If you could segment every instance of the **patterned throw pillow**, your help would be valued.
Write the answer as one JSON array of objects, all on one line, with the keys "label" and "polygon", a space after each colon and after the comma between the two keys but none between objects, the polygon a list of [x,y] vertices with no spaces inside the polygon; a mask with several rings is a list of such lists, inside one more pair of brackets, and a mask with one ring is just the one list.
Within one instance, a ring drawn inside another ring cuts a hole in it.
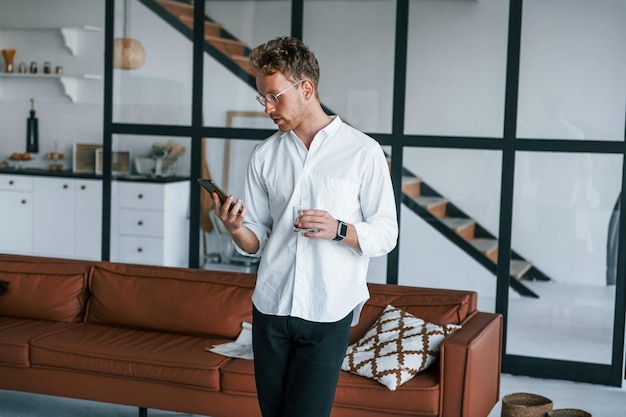
[{"label": "patterned throw pillow", "polygon": [[441,342],[449,334],[461,328],[460,325],[449,324],[442,326],[427,322],[389,304],[374,324],[360,340],[349,346],[342,364],[342,370],[376,380],[393,391],[398,387],[432,364],[438,357]]}]

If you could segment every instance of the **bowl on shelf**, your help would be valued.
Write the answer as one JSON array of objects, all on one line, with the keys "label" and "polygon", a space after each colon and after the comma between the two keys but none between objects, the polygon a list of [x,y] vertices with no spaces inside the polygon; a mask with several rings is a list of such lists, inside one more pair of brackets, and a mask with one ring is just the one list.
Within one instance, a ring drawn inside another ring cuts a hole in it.
[{"label": "bowl on shelf", "polygon": [[163,177],[170,177],[175,175],[177,166],[177,159],[169,159],[145,157],[136,157],[134,161],[135,167],[137,174],[150,176]]}]

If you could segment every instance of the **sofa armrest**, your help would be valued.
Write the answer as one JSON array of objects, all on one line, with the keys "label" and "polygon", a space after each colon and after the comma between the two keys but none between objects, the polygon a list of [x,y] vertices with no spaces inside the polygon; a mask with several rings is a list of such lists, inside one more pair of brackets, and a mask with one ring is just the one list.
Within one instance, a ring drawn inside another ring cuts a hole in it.
[{"label": "sofa armrest", "polygon": [[441,393],[440,408],[442,417],[487,417],[494,406],[499,400],[502,351],[502,332],[503,320],[502,315],[482,312],[477,312],[463,324],[462,328],[445,339],[441,345],[440,356]]}]

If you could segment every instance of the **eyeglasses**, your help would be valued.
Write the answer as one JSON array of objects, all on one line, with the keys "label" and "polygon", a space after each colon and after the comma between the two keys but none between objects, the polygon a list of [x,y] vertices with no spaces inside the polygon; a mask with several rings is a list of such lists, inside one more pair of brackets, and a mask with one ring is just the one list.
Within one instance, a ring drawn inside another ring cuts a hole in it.
[{"label": "eyeglasses", "polygon": [[264,107],[268,104],[275,105],[279,104],[278,98],[287,91],[295,86],[297,86],[305,80],[301,80],[296,82],[280,92],[276,94],[258,95],[256,96],[256,100]]}]

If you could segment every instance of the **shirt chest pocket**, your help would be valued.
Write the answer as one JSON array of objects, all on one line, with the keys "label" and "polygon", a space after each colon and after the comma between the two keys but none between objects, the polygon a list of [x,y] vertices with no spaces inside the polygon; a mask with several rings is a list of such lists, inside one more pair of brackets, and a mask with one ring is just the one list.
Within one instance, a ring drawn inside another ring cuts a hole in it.
[{"label": "shirt chest pocket", "polygon": [[339,218],[346,221],[355,221],[355,213],[360,213],[360,207],[359,196],[360,184],[355,181],[346,180],[334,177],[330,177],[325,179],[321,188],[321,192],[318,194],[319,206],[323,208],[336,218]]}]

